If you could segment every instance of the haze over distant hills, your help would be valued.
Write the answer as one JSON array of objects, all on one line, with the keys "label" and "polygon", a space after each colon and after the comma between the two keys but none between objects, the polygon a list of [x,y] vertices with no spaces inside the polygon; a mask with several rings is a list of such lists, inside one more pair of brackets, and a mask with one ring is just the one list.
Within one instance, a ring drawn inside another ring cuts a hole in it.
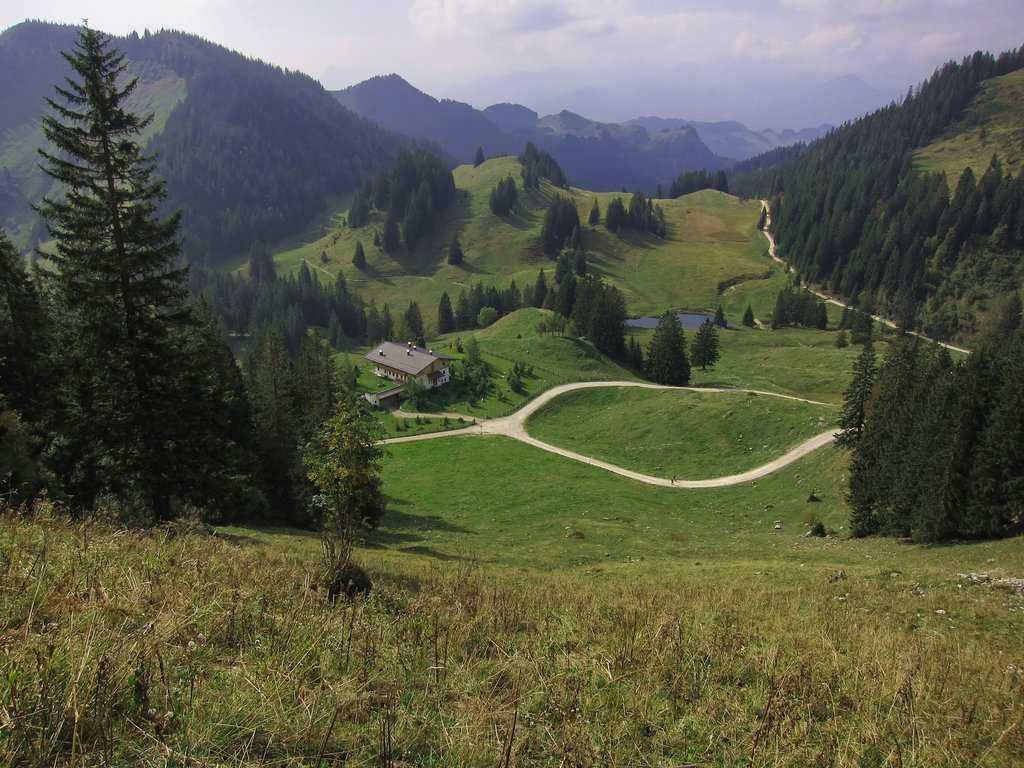
[{"label": "haze over distant hills", "polygon": [[626,67],[621,75],[606,77],[587,86],[567,88],[562,85],[569,80],[556,69],[546,73],[518,72],[478,79],[450,90],[451,95],[475,105],[486,105],[496,100],[524,103],[542,114],[567,109],[603,121],[627,121],[639,115],[681,116],[704,122],[738,121],[758,131],[768,128],[779,131],[827,124],[838,125],[884,106],[904,93],[909,82],[891,93],[876,90],[854,74],[827,79],[815,73],[778,66],[755,70],[724,60],[715,66],[683,64],[656,71],[636,72]]},{"label": "haze over distant hills", "polygon": [[479,111],[462,102],[436,99],[422,92],[396,74],[375,77],[334,94],[343,105],[388,129],[433,140],[464,164],[471,162],[478,146],[488,155],[520,153],[526,141],[532,141],[557,157],[573,184],[599,191],[640,188],[652,191],[660,184],[667,186],[680,172],[703,169],[714,170],[728,166],[734,159],[743,159],[781,145],[813,140],[827,132],[829,125],[811,129],[755,132],[738,123],[695,123],[680,119],[644,118],[625,123],[603,123],[565,109],[544,117],[521,104],[496,104]]}]

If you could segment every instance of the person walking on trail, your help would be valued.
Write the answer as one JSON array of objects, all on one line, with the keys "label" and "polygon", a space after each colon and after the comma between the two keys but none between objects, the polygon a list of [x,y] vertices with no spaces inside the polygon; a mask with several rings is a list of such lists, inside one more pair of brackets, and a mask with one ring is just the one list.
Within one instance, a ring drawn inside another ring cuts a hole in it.
[{"label": "person walking on trail", "polygon": [[677,476],[673,475],[670,481],[672,485],[674,485],[676,481],[676,477]]}]

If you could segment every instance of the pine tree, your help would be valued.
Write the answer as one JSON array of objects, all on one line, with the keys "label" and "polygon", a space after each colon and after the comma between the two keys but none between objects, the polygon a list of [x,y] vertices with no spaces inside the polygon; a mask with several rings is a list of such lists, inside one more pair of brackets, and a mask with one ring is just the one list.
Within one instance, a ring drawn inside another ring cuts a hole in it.
[{"label": "pine tree", "polygon": [[600,221],[600,210],[597,198],[595,198],[590,212],[588,221],[591,226],[596,226]]},{"label": "pine tree", "polygon": [[756,323],[752,308],[749,304],[746,310],[741,321],[744,326],[749,327],[754,327]]},{"label": "pine tree", "polygon": [[75,52],[63,54],[73,71],[64,88],[54,87],[59,100],[47,99],[53,113],[43,119],[43,131],[57,151],[41,151],[45,172],[67,190],[66,197],[44,199],[37,207],[57,245],[45,277],[58,319],[53,370],[60,372],[52,387],[55,397],[50,458],[52,466],[79,503],[87,506],[109,495],[161,521],[172,516],[172,498],[188,498],[197,480],[189,452],[203,436],[190,432],[203,426],[182,412],[193,407],[189,378],[211,362],[190,356],[186,336],[191,320],[187,297],[186,268],[179,265],[180,242],[175,239],[180,213],[161,220],[155,212],[165,194],[163,181],[152,178],[156,160],[141,153],[141,136],[153,117],[141,118],[124,108],[137,80],[122,81],[127,65],[123,54],[110,46],[110,39],[91,29],[80,30]]},{"label": "pine tree", "polygon": [[644,374],[650,379],[658,383],[676,386],[688,386],[690,378],[690,365],[686,351],[685,336],[676,312],[668,311],[662,316],[649,344],[644,365]]},{"label": "pine tree", "polygon": [[357,240],[352,261],[353,266],[360,270],[366,269],[366,257],[361,241]]},{"label": "pine tree", "polygon": [[715,364],[720,358],[719,340],[716,323],[708,318],[697,330],[690,352],[690,360],[693,365],[699,365],[702,371]]},{"label": "pine tree", "polygon": [[447,292],[443,292],[440,299],[438,309],[438,332],[444,334],[455,330],[456,326],[456,322],[451,303],[450,298]]},{"label": "pine tree", "polygon": [[841,431],[836,439],[838,445],[856,449],[864,424],[867,404],[878,373],[875,352],[870,338],[865,343],[860,354],[855,362],[852,381],[844,394],[844,402],[840,412],[838,423]]},{"label": "pine tree", "polygon": [[463,263],[464,255],[462,248],[457,236],[453,236],[453,238],[449,248],[448,257],[448,263],[451,265],[459,265]]},{"label": "pine tree", "polygon": [[417,303],[412,300],[404,316],[405,323],[413,338],[413,342],[418,346],[425,346],[425,328],[421,313]]},{"label": "pine tree", "polygon": [[726,328],[728,324],[724,314],[724,310],[721,304],[719,304],[716,310],[715,315],[715,319],[714,321],[717,326],[721,328]]},{"label": "pine tree", "polygon": [[473,164],[474,167],[478,167],[485,162],[485,156],[481,146],[478,146],[475,153]]}]

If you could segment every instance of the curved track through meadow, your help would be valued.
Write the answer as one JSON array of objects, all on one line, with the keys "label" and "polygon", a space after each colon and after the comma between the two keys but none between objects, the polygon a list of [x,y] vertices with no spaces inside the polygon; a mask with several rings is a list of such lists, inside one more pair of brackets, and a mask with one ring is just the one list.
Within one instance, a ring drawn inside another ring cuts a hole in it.
[{"label": "curved track through meadow", "polygon": [[[504,435],[541,449],[597,467],[637,481],[665,487],[694,488],[712,488],[736,485],[756,480],[791,464],[834,440],[837,432],[831,430],[808,439],[777,459],[743,473],[704,480],[674,480],[637,472],[546,443],[529,435],[524,425],[529,416],[552,399],[572,390],[602,387],[636,387],[652,389],[672,389],[699,392],[753,392],[757,394],[794,400],[819,405],[827,405],[817,401],[765,391],[722,388],[681,388],[633,381],[596,381],[565,384],[546,390],[510,416],[479,421],[476,425],[460,429],[386,440],[388,444],[443,438],[451,436]],[[459,414],[430,414],[431,417],[455,416]]]}]

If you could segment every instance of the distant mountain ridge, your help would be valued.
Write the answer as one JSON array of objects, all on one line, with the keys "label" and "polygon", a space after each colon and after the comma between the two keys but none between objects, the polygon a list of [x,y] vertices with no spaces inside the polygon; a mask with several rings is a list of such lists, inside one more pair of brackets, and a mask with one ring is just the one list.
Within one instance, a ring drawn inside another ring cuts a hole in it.
[{"label": "distant mountain ridge", "polygon": [[651,191],[685,171],[705,169],[713,171],[772,149],[802,141],[807,143],[826,134],[831,126],[779,131],[752,131],[736,121],[713,123],[654,117],[637,118],[626,123],[604,123],[567,110],[544,116],[520,104],[500,103],[478,110],[465,103],[447,99],[439,100],[419,90],[397,74],[374,77],[334,94],[345,106],[388,129],[433,140],[462,163],[471,163],[477,147],[482,147],[486,155],[519,154],[526,141],[532,141],[556,157],[573,183],[597,191],[641,188]]},{"label": "distant mountain ridge", "polygon": [[707,146],[718,155],[738,160],[744,160],[779,147],[792,145],[801,142],[809,143],[826,135],[834,127],[827,124],[798,130],[788,129],[777,131],[766,129],[759,131],[752,130],[737,121],[706,122],[656,117],[641,117],[629,121],[629,124],[642,126],[652,133],[677,129],[685,124],[693,127]]},{"label": "distant mountain ridge", "polygon": [[342,104],[385,128],[431,139],[463,163],[472,162],[477,146],[489,156],[520,153],[528,140],[555,156],[573,184],[597,191],[610,191],[624,188],[653,190],[657,185],[669,183],[680,171],[704,168],[715,170],[725,167],[729,160],[716,156],[700,139],[697,132],[685,126],[654,136],[641,126],[601,123],[568,111],[542,117],[522,105],[498,104],[481,111],[461,102],[436,99],[420,91],[395,74],[370,79],[333,94]]},{"label": "distant mountain ridge", "polygon": [[[157,156],[157,174],[167,180],[167,210],[183,210],[181,234],[189,260],[221,265],[247,251],[252,244],[292,236],[324,210],[328,197],[353,193],[376,167],[393,159],[400,145],[412,142],[352,113],[309,77],[253,60],[195,36],[170,31],[112,39],[113,46],[125,54],[130,73],[140,81],[129,107],[142,114],[155,113],[156,120],[143,139]],[[44,100],[70,71],[60,53],[73,48],[77,34],[73,26],[26,22],[0,34],[0,208],[0,223],[22,249],[32,247],[48,236],[28,205],[50,191],[50,180],[38,170],[36,150],[44,143],[39,121],[47,108]]]}]

